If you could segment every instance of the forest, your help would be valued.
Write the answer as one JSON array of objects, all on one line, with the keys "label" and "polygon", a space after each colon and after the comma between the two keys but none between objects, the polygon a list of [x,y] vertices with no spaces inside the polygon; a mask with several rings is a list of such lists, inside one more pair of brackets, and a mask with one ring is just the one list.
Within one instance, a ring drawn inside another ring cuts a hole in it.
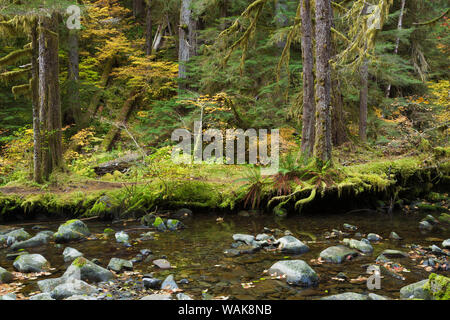
[{"label": "forest", "polygon": [[[0,300],[168,300],[258,300],[275,299],[370,300],[403,299],[448,300],[450,296],[449,266],[450,244],[450,47],[449,2],[441,0],[0,0]],[[182,138],[185,144],[181,162],[173,160]],[[381,274],[381,289],[368,283]],[[271,175],[265,169],[276,164]]]}]

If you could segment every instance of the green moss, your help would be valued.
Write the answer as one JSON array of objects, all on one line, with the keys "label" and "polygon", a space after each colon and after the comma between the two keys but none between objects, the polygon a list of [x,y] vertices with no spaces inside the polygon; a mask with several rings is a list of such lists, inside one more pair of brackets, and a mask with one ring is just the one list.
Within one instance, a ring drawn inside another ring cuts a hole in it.
[{"label": "green moss", "polygon": [[428,294],[432,296],[434,300],[450,300],[450,278],[432,273],[429,277],[429,281],[426,282],[423,288]]},{"label": "green moss", "polygon": [[157,228],[158,226],[164,223],[161,217],[157,217],[154,222],[153,225],[153,226]]},{"label": "green moss", "polygon": [[110,228],[105,228],[103,232],[106,234],[112,234],[116,232],[112,229]]},{"label": "green moss", "polygon": [[439,221],[450,224],[450,214],[442,213],[438,218]]},{"label": "green moss", "polygon": [[79,257],[75,259],[72,264],[73,265],[79,268],[82,268],[85,264],[86,266],[87,261],[86,259],[82,257]]}]

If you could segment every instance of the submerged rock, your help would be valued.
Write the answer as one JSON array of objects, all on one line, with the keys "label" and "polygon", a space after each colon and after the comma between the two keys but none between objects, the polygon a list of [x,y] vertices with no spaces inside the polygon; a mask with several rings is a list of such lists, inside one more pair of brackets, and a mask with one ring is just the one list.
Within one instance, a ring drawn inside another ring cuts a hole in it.
[{"label": "submerged rock", "polygon": [[428,279],[426,279],[421,281],[402,287],[400,291],[400,298],[403,299],[423,299],[427,300],[431,299],[431,296],[425,291],[423,287],[428,281]]},{"label": "submerged rock", "polygon": [[184,224],[178,220],[174,219],[168,219],[166,224],[168,229],[172,231],[180,230],[181,229],[185,228]]},{"label": "submerged rock", "polygon": [[369,253],[373,252],[373,247],[370,245],[371,244],[366,242],[361,240],[361,241],[353,239],[344,239],[343,242],[346,245],[351,248],[356,249],[364,253]]},{"label": "submerged rock", "polygon": [[286,260],[284,261],[280,261],[271,266],[269,272],[272,276],[273,274],[280,275],[285,275],[287,283],[298,286],[308,287],[312,286],[317,285],[319,279],[316,273],[307,263],[302,260]]},{"label": "submerged rock", "polygon": [[122,270],[126,270],[130,271],[133,270],[133,263],[130,261],[122,259],[116,258],[112,258],[109,263],[107,267],[109,269],[118,273],[124,271]]},{"label": "submerged rock", "polygon": [[350,258],[352,258],[358,256],[357,252],[347,247],[340,245],[336,246],[333,246],[328,248],[324,250],[320,253],[320,258],[327,262],[338,263],[338,264],[343,262]]},{"label": "submerged rock", "polygon": [[393,230],[390,234],[389,238],[393,240],[399,240],[403,239],[395,232]]},{"label": "submerged rock", "polygon": [[76,278],[84,281],[97,282],[103,282],[108,281],[114,278],[114,275],[108,270],[88,260],[83,257],[78,257],[80,258],[75,259],[66,271],[62,277],[66,279],[71,278]]},{"label": "submerged rock", "polygon": [[16,250],[42,246],[47,244],[53,236],[53,232],[49,231],[42,231],[33,237],[27,240],[16,242],[11,246],[11,250]]},{"label": "submerged rock", "polygon": [[305,244],[299,240],[292,236],[286,236],[281,238],[277,241],[279,244],[279,248],[283,253],[296,254],[300,254],[305,253],[309,251],[309,247]]},{"label": "submerged rock", "polygon": [[21,255],[15,260],[13,264],[14,268],[20,272],[27,273],[40,272],[47,271],[50,267],[49,263],[42,255],[38,254],[28,254],[26,255]]},{"label": "submerged rock", "polygon": [[70,247],[66,247],[63,252],[63,258],[65,262],[71,262],[77,258],[80,257],[84,256],[83,255],[82,253],[75,249]]},{"label": "submerged rock", "polygon": [[83,239],[91,234],[88,228],[85,223],[80,220],[74,219],[75,220],[70,220],[63,224],[59,227],[57,232],[54,234],[55,242],[60,243],[75,241]]},{"label": "submerged rock", "polygon": [[5,269],[1,267],[0,268],[0,284],[4,283],[8,283],[12,282],[14,277],[13,276],[10,272]]},{"label": "submerged rock", "polygon": [[390,259],[396,259],[407,258],[408,256],[408,254],[402,251],[396,250],[386,249],[388,250],[384,250],[377,258],[376,261],[379,262],[388,262],[392,260]]},{"label": "submerged rock", "polygon": [[165,280],[162,282],[161,286],[161,290],[169,290],[173,291],[178,289],[179,288],[174,279],[173,275],[168,275]]},{"label": "submerged rock", "polygon": [[172,217],[176,219],[181,219],[179,220],[187,219],[191,218],[193,216],[193,212],[190,209],[184,208],[178,210],[176,210],[178,211],[171,216]]}]

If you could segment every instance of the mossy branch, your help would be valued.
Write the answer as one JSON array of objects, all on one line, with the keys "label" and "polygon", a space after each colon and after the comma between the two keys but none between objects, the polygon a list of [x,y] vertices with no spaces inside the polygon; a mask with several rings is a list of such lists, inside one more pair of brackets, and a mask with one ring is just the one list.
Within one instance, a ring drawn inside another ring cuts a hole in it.
[{"label": "mossy branch", "polygon": [[24,49],[20,49],[12,52],[2,58],[0,58],[0,67],[4,67],[8,66],[13,65],[17,62],[26,57],[30,57],[32,52],[31,48],[28,48]]}]

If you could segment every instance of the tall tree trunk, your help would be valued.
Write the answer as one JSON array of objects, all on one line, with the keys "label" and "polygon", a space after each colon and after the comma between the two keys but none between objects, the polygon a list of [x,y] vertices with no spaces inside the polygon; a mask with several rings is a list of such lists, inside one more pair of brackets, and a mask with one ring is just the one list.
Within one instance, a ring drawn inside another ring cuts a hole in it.
[{"label": "tall tree trunk", "polygon": [[314,66],[313,49],[313,31],[310,0],[302,0],[301,14],[302,24],[302,37],[301,41],[302,49],[303,75],[303,103],[302,126],[302,143],[301,147],[302,153],[308,157],[312,154],[313,151],[315,131],[315,106],[314,83],[314,75],[313,70]]},{"label": "tall tree trunk", "polygon": [[43,137],[42,156],[43,176],[46,180],[54,170],[63,166],[62,147],[62,131],[60,91],[59,82],[58,34],[57,32],[58,20],[56,13],[52,13],[50,17],[40,16],[39,53],[39,82],[40,110],[39,115],[43,128],[42,133]]},{"label": "tall tree trunk", "polygon": [[359,123],[359,137],[364,143],[367,139],[367,125],[368,103],[368,61],[369,60],[365,59],[361,68],[361,78],[360,101],[360,109],[359,116],[360,114]]},{"label": "tall tree trunk", "polygon": [[33,24],[31,32],[32,44],[31,72],[32,74],[31,84],[32,98],[33,120],[33,143],[34,147],[33,156],[33,165],[34,167],[33,178],[36,183],[42,183],[42,160],[40,120],[39,115],[39,64],[38,59],[39,55],[38,32],[38,23],[36,20]]},{"label": "tall tree trunk", "polygon": [[140,17],[143,11],[144,5],[144,0],[133,0],[133,4],[132,2],[133,8],[133,13],[134,17]]},{"label": "tall tree trunk", "polygon": [[81,116],[80,100],[79,91],[79,35],[77,30],[70,30],[69,33],[68,43],[69,51],[68,53],[69,59],[68,77],[69,81],[68,96],[69,94],[69,107],[76,124],[80,126]]},{"label": "tall tree trunk", "polygon": [[[191,6],[192,0],[182,0],[180,14],[179,41],[179,79],[187,79],[186,64],[192,56],[196,55],[196,22],[192,16]],[[180,81],[180,89],[186,88],[186,85]]]},{"label": "tall tree trunk", "polygon": [[318,166],[322,166],[326,163],[332,160],[331,125],[331,75],[330,59],[331,39],[331,24],[329,10],[328,0],[315,0],[315,18],[316,24],[315,28],[316,46],[316,98],[317,103],[315,140],[314,151]]},{"label": "tall tree trunk", "polygon": [[[404,12],[405,4],[406,4],[406,0],[402,0],[401,5],[401,9],[398,24],[398,30],[399,32],[402,28]],[[395,48],[394,50],[394,54],[397,55],[398,53],[400,39],[397,35]],[[389,98],[391,90],[391,84],[389,84],[386,90],[386,98]]]},{"label": "tall tree trunk", "polygon": [[146,27],[145,31],[146,43],[146,55],[148,56],[152,54],[152,23],[151,4],[151,0],[147,0],[146,7]]},{"label": "tall tree trunk", "polygon": [[[348,141],[348,139],[344,122],[344,105],[343,98],[337,71],[335,68],[332,68],[331,75],[331,85],[332,95],[331,99],[333,108],[332,109],[332,142],[334,146],[339,146]],[[334,15],[332,6],[330,1],[328,1],[331,27],[335,27],[334,20]],[[332,40],[331,45],[331,51],[332,59],[334,59],[337,54],[336,47]]]}]

